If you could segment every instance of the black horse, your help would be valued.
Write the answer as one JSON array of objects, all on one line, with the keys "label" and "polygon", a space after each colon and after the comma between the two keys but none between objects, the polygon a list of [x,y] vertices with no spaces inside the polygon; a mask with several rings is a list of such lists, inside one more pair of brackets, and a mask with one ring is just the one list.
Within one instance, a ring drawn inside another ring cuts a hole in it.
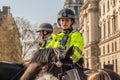
[{"label": "black horse", "polygon": [[[66,79],[68,80],[72,80],[74,79],[70,79],[72,77],[70,76],[74,77],[74,76],[79,76],[80,75],[79,79],[76,80],[85,80],[84,77],[83,69],[81,67],[77,68],[76,69],[72,61],[69,57],[70,55],[71,57],[72,48],[71,48],[65,53],[64,54],[60,48],[52,49],[54,48],[48,48],[46,49],[38,50],[33,57],[31,61],[31,63],[23,75],[21,79],[22,80],[34,80],[34,79],[37,75],[38,73],[42,73],[41,74],[45,72],[47,72],[55,76],[56,78],[57,76],[60,80],[64,80],[61,78],[66,77],[68,77],[66,78],[70,77],[69,79]],[[72,74],[71,74],[73,72],[78,74],[76,75]],[[72,75],[75,75],[73,76]]]},{"label": "black horse", "polygon": [[[0,65],[0,80],[20,80],[18,79],[23,80],[34,80],[39,73],[41,74],[45,72],[49,73],[57,77],[61,80],[63,80],[63,78],[67,78],[67,80],[74,80],[70,78],[72,78],[76,76],[80,76],[78,80],[85,80],[84,77],[83,69],[82,68],[76,69],[75,69],[73,64],[71,60],[69,58],[70,54],[67,53],[71,53],[72,48],[71,48],[65,53],[64,53],[58,48],[59,49],[48,48],[46,49],[38,50],[33,57],[30,64],[28,68],[26,70],[22,64],[11,63],[7,63],[1,62]],[[73,74],[74,71],[74,74],[76,71],[77,75]]]},{"label": "black horse", "polygon": [[22,64],[16,63],[4,62],[0,62],[0,80],[19,80],[20,76],[21,77],[25,70],[24,66]]}]

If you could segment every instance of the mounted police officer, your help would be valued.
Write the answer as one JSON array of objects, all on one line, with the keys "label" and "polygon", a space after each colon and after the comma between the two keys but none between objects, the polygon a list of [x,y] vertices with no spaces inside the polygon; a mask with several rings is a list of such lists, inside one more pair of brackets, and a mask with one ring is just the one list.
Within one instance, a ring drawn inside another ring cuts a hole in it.
[{"label": "mounted police officer", "polygon": [[[38,32],[39,34],[37,41],[39,44],[39,49],[42,49],[50,47],[49,46],[50,41],[51,39],[51,35],[53,31],[53,28],[51,24],[49,23],[44,23],[40,24],[40,25],[37,30],[37,34]],[[29,63],[29,60],[28,60],[26,61],[25,61],[23,65],[27,67],[28,67]],[[35,55],[35,54],[34,53],[34,55]]]},{"label": "mounted police officer", "polygon": [[82,67],[83,61],[82,51],[84,46],[84,44],[83,46],[84,40],[82,34],[78,31],[77,30],[73,30],[73,27],[72,26],[75,22],[75,17],[74,13],[71,9],[65,8],[66,9],[62,9],[58,14],[58,23],[62,29],[62,32],[61,32],[57,34],[52,34],[52,39],[51,44],[52,48],[56,48],[59,47],[65,51],[69,50],[70,47],[73,47],[74,51],[73,49],[73,53],[71,52],[72,53],[68,53],[70,58],[75,65],[75,66],[80,67]]},{"label": "mounted police officer", "polygon": [[[40,38],[39,47],[40,45],[39,50],[42,49],[48,48],[51,40],[51,35],[53,31],[53,26],[49,23],[43,23],[38,27],[37,31],[39,34],[39,38],[38,36],[39,40]],[[32,57],[33,58],[29,61],[24,63],[24,64],[27,68],[25,72],[21,78],[20,80],[29,80],[30,79],[30,75],[27,73],[33,73],[38,67],[40,65],[34,62],[38,62],[41,60],[39,58],[41,54],[40,54],[36,52]]]},{"label": "mounted police officer", "polygon": [[37,33],[38,31],[40,36],[39,37],[41,41],[40,40],[39,46],[40,44],[40,49],[47,48],[49,47],[49,44],[51,39],[51,35],[53,32],[53,28],[51,24],[49,23],[42,23],[38,28]]},{"label": "mounted police officer", "polygon": [[[61,49],[65,54],[66,52],[66,57],[70,58],[62,62],[68,62],[66,61],[71,60],[72,64],[72,67],[73,69],[68,68],[63,71],[67,71],[68,74],[72,72],[74,75],[78,76],[77,75],[78,72],[79,73],[78,77],[79,77],[79,79],[77,78],[71,79],[69,80],[85,80],[83,76],[83,58],[82,53],[84,45],[84,39],[82,35],[79,31],[75,30],[73,30],[73,27],[72,27],[75,22],[75,17],[74,13],[71,9],[67,8],[63,8],[65,9],[60,10],[58,14],[58,18],[57,20],[59,25],[62,29],[62,32],[61,32],[57,34],[52,34],[51,47],[53,48],[57,48]],[[65,78],[65,80],[67,79],[64,77],[60,76],[63,78]],[[73,75],[69,75],[70,77]],[[76,70],[77,70],[77,72],[76,72]],[[75,74],[75,73],[75,72],[77,73]],[[80,78],[81,75],[81,79]]]},{"label": "mounted police officer", "polygon": [[[59,25],[62,29],[62,32],[61,32],[57,34],[52,34],[52,37],[51,44],[50,44],[52,48],[57,48],[63,51],[63,53],[66,53],[67,60],[66,58],[63,62],[64,63],[66,62],[67,64],[67,61],[70,62],[71,66],[72,64],[72,69],[69,66],[68,68],[63,70],[63,72],[66,71],[70,73],[72,72],[73,73],[73,71],[72,70],[74,70],[74,74],[75,72],[77,73],[74,69],[78,70],[78,71],[82,71],[81,72],[77,72],[82,74],[80,75],[83,76],[83,59],[82,53],[84,45],[84,39],[82,35],[79,31],[73,29],[73,27],[72,27],[75,22],[75,17],[74,12],[70,9],[66,8],[61,10],[60,11],[58,14],[58,18],[57,20]],[[72,80],[85,80],[83,79],[85,78],[81,77],[81,79],[76,78],[74,79],[69,79]],[[68,75],[70,76],[77,75],[75,74],[72,75]],[[65,65],[62,66],[64,67],[67,65],[63,66]],[[71,61],[71,62],[69,61],[70,59]],[[80,77],[79,74],[78,76]]]}]

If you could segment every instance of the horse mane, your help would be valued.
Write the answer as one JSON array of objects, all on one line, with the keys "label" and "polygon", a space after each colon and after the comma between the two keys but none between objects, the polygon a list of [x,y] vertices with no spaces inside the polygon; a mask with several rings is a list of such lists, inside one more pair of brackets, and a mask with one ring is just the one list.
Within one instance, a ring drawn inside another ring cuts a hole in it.
[{"label": "horse mane", "polygon": [[41,49],[35,52],[35,56],[34,54],[31,60],[31,62],[36,62],[44,65],[45,64],[50,62],[52,60],[50,60],[54,52],[55,51],[51,48],[44,48],[46,49]]}]

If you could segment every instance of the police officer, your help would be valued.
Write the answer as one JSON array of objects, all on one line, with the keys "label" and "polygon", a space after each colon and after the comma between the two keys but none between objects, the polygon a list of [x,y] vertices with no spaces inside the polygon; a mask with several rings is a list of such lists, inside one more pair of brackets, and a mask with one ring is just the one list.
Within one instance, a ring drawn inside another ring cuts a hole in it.
[{"label": "police officer", "polygon": [[[51,24],[49,23],[44,23],[40,24],[40,25],[37,30],[37,33],[39,33],[38,40],[39,45],[39,49],[48,48],[49,46],[50,41],[51,39],[51,35],[53,31],[53,28]],[[29,63],[29,60],[28,60],[26,61],[25,61],[23,65],[27,67],[28,67]]]},{"label": "police officer", "polygon": [[39,46],[40,44],[40,49],[47,48],[49,47],[49,44],[51,39],[51,35],[53,32],[53,28],[51,24],[49,23],[42,23],[38,28],[37,33],[38,31],[40,36],[39,37],[41,41],[40,40]]},{"label": "police officer", "polygon": [[76,67],[82,67],[83,63],[83,58],[82,53],[84,45],[83,46],[84,40],[82,34],[78,31],[77,30],[73,30],[73,27],[72,26],[75,22],[75,17],[74,12],[70,9],[66,8],[61,10],[60,11],[58,14],[58,20],[57,18],[58,23],[62,29],[62,32],[61,32],[57,34],[52,34],[52,39],[51,44],[52,48],[57,48],[59,47],[65,51],[69,50],[72,46],[73,50],[74,48],[73,52],[69,52],[68,55],[69,53],[69,57],[72,61],[74,65],[75,64]]},{"label": "police officer", "polygon": [[[48,48],[51,40],[51,35],[53,31],[53,26],[49,23],[42,23],[38,28],[37,32],[39,32],[39,38],[41,38],[41,42],[39,43],[40,47],[39,49],[41,49]],[[36,70],[38,68],[39,64],[34,62],[35,61],[39,62],[40,60],[39,61],[40,54],[36,52],[33,56],[31,60],[32,61],[25,62],[24,64],[27,68],[25,72],[22,76],[20,80],[29,80],[30,76],[28,73],[31,73],[35,71],[33,70]]]}]

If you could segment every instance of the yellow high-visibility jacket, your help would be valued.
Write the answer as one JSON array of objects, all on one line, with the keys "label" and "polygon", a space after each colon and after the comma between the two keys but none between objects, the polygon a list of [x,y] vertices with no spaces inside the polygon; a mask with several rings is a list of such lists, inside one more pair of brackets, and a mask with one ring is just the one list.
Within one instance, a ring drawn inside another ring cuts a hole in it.
[{"label": "yellow high-visibility jacket", "polygon": [[43,41],[43,43],[40,47],[39,49],[49,48],[50,47],[51,37],[50,35],[50,37]]},{"label": "yellow high-visibility jacket", "polygon": [[65,33],[63,32],[61,32],[57,34],[52,34],[52,39],[50,43],[50,46],[53,48],[64,47],[65,49],[66,50],[70,48],[72,46],[74,46],[78,48],[76,49],[75,47],[73,55],[69,57],[72,59],[73,63],[76,63],[81,57],[82,59],[82,52],[84,45],[83,46],[84,42],[84,39],[81,33],[77,31],[74,30],[72,31],[69,33],[68,33],[67,37],[69,38],[66,40],[66,44],[64,45],[62,45],[62,41],[64,36],[65,36]]}]

